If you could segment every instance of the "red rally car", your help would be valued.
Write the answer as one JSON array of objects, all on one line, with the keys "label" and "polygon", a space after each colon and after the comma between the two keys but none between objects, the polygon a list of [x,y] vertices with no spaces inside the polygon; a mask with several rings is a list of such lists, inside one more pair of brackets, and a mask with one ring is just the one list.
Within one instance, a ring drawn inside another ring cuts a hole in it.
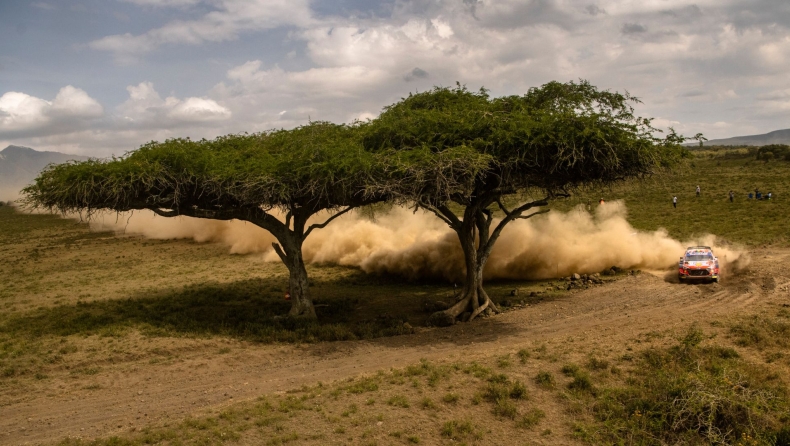
[{"label": "red rally car", "polygon": [[678,266],[678,276],[680,282],[703,280],[707,281],[718,282],[719,278],[719,265],[718,258],[714,256],[711,248],[707,246],[693,246],[687,248],[684,256],[680,258]]}]

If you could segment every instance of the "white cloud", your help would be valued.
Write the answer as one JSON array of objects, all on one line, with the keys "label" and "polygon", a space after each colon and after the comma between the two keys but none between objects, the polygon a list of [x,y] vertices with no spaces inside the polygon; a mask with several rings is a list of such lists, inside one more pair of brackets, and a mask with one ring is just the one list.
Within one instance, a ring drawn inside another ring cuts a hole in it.
[{"label": "white cloud", "polygon": [[162,99],[151,82],[144,82],[137,85],[128,86],[129,99],[118,107],[119,117],[127,123],[152,128],[163,128],[174,127],[192,123],[207,123],[228,120],[231,116],[231,111],[214,100],[208,98],[190,97],[182,100],[172,96]]},{"label": "white cloud", "polygon": [[9,131],[20,130],[39,127],[47,122],[46,110],[51,106],[50,102],[19,92],[6,92],[0,99],[0,131]]},{"label": "white cloud", "polygon": [[[217,8],[195,20],[174,20],[159,28],[153,29],[143,34],[135,35],[128,33],[108,36],[88,43],[91,48],[113,53],[119,63],[128,63],[136,61],[139,57],[163,45],[172,44],[200,44],[206,42],[220,42],[237,39],[243,32],[256,31],[290,25],[305,26],[311,22],[311,14],[308,0],[220,0],[210,3]],[[133,0],[133,3],[166,6],[178,5],[182,6],[194,3],[187,1],[177,1]]]},{"label": "white cloud", "polygon": [[49,101],[19,92],[7,92],[0,97],[0,135],[18,133],[35,130],[45,133],[55,131],[59,128],[66,126],[78,126],[85,125],[88,120],[101,117],[103,113],[103,107],[83,90],[69,85],[60,89],[53,101]]},{"label": "white cloud", "polygon": [[197,4],[201,2],[201,0],[121,0],[125,2],[131,3],[143,6],[166,7],[176,7],[191,6]]},{"label": "white cloud", "polygon": [[53,100],[51,109],[52,113],[79,118],[94,118],[102,116],[103,112],[103,108],[96,100],[92,98],[84,91],[69,85],[61,89]]},{"label": "white cloud", "polygon": [[[692,135],[702,130],[711,139],[787,127],[790,105],[786,74],[790,69],[790,12],[774,1],[761,2],[760,7],[742,0],[647,0],[636,2],[629,0],[397,0],[377,9],[357,5],[349,15],[338,5],[299,0],[123,0],[156,13],[179,17],[151,29],[103,37],[88,46],[113,54],[119,62],[132,62],[157,49],[182,70],[207,64],[203,52],[199,59],[176,46],[215,42],[219,52],[241,39],[259,39],[258,31],[276,28],[288,32],[289,49],[274,48],[280,43],[266,42],[226,69],[224,78],[207,79],[199,74],[183,76],[215,87],[191,97],[159,94],[150,81],[128,86],[129,100],[108,106],[109,116],[102,115],[101,106],[80,90],[65,89],[50,101],[11,91],[0,99],[0,136],[9,141],[10,129],[33,136],[17,143],[52,149],[112,151],[132,149],[144,141],[178,136],[213,137],[221,134],[302,125],[310,119],[343,122],[371,117],[409,92],[462,83],[473,89],[485,85],[495,95],[518,94],[551,80],[566,81],[583,78],[600,87],[631,92],[645,102],[637,107],[639,115],[660,117],[654,124]],[[210,62],[222,64],[239,56],[237,52]],[[80,124],[67,129],[63,115]],[[155,78],[141,73],[136,81]],[[168,76],[166,68],[156,75]],[[150,65],[159,71],[152,56]]]}]

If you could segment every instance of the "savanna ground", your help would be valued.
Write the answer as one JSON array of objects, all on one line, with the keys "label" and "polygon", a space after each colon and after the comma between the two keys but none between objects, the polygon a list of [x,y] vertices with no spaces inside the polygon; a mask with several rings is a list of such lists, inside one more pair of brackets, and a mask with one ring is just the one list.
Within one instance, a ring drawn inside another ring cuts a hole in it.
[{"label": "savanna ground", "polygon": [[[158,241],[88,231],[86,225],[48,215],[24,215],[0,206],[0,444],[587,444],[790,444],[790,252],[787,233],[790,162],[759,162],[731,151],[706,151],[696,158],[692,167],[674,176],[604,191],[589,191],[556,206],[561,209],[601,198],[626,200],[633,226],[643,229],[665,228],[679,240],[708,232],[747,247],[753,260],[745,270],[725,272],[720,284],[680,285],[667,275],[623,272],[604,278],[604,284],[567,291],[565,280],[488,282],[489,295],[509,310],[502,314],[442,329],[424,327],[426,302],[453,299],[453,288],[440,282],[406,283],[397,278],[368,276],[352,268],[309,266],[320,324],[295,323],[275,317],[288,311],[283,296],[288,274],[282,264],[262,262],[259,257],[228,255],[226,247],[180,240]],[[773,201],[746,201],[745,194],[755,188],[775,192]],[[735,204],[726,199],[729,188],[738,192]],[[671,208],[671,195],[679,195],[679,209]],[[695,185],[702,186],[702,197],[694,197]]]}]

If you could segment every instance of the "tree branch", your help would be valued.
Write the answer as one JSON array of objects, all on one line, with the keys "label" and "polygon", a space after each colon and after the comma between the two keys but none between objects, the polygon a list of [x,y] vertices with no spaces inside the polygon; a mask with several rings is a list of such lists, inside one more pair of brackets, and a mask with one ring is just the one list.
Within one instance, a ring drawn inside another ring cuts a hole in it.
[{"label": "tree branch", "polygon": [[[456,231],[460,230],[462,224],[460,219],[445,205],[440,205],[435,207],[435,211],[432,211],[437,215],[441,215],[452,229]],[[439,211],[438,214],[436,211]]]},{"label": "tree branch", "polygon": [[280,258],[283,263],[290,268],[290,266],[287,260],[288,260],[288,256],[284,253],[281,247],[278,243],[274,242],[272,244],[273,249]]},{"label": "tree branch", "polygon": [[[511,212],[507,213],[505,217],[499,223],[491,234],[485,246],[481,249],[478,261],[485,261],[490,254],[494,244],[507,224],[516,219],[521,218],[524,212],[534,207],[547,206],[549,197],[544,198],[544,199],[526,203],[518,207]],[[538,214],[548,212],[548,210],[540,211],[525,217],[528,218]]]},{"label": "tree branch", "polygon": [[326,227],[331,221],[355,208],[352,206],[348,206],[347,208],[335,214],[330,217],[323,223],[310,225],[305,233],[304,238],[305,238],[315,229],[320,229]]},{"label": "tree branch", "polygon": [[524,216],[522,216],[516,217],[519,219],[528,219],[536,215],[545,214],[551,211],[549,210],[551,209],[545,209],[543,210],[537,211],[528,215]]},{"label": "tree branch", "polygon": [[174,217],[180,215],[177,210],[170,210],[168,211],[153,207],[147,208],[152,211],[156,214],[163,217]]}]

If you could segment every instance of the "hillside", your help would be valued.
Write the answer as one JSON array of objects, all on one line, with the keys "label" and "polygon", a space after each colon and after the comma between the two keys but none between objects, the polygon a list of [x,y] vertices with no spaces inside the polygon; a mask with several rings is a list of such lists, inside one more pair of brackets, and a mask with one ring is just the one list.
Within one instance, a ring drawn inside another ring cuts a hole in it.
[{"label": "hillside", "polygon": [[56,163],[61,163],[71,160],[84,160],[88,158],[56,152],[47,152],[37,151],[26,147],[10,145],[0,152],[0,201],[16,199],[20,190],[34,180],[40,171],[49,164]]},{"label": "hillside", "polygon": [[705,145],[709,146],[714,145],[743,145],[760,146],[772,144],[790,144],[790,129],[783,129],[770,132],[765,134],[755,135],[741,136],[722,139],[718,139],[706,141]]}]

